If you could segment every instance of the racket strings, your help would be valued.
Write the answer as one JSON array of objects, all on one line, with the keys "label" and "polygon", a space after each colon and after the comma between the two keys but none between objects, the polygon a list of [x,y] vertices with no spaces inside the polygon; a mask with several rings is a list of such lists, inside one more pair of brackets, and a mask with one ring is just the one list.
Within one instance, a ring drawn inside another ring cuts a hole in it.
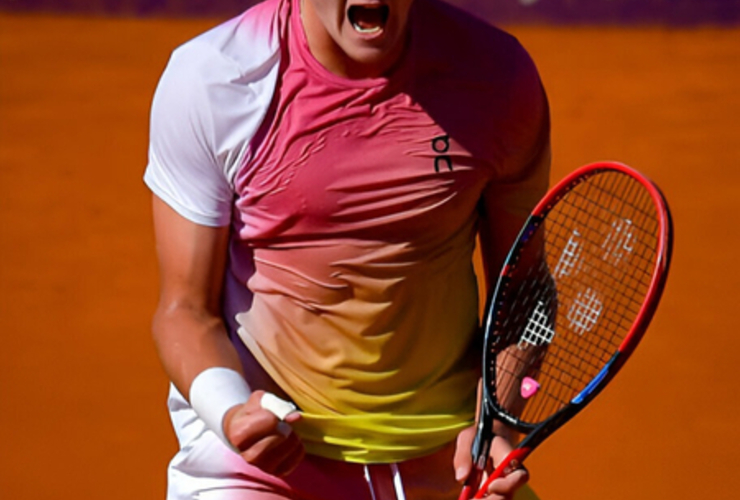
[{"label": "racket strings", "polygon": [[[500,310],[500,331],[516,332],[503,340],[507,347],[497,346],[495,388],[496,399],[502,408],[524,422],[536,424],[546,419],[570,402],[599,372],[621,345],[640,311],[651,282],[655,265],[659,223],[652,198],[640,183],[619,172],[600,173],[574,187],[552,209],[537,229],[541,244],[524,246],[519,262],[539,261],[539,266],[514,266],[507,305]],[[522,396],[522,384],[526,377],[540,385],[534,395]]]}]

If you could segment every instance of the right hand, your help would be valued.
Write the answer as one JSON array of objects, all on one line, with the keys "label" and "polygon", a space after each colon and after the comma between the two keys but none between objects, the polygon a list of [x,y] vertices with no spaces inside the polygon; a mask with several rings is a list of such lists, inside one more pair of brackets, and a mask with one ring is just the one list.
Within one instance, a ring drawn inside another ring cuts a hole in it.
[{"label": "right hand", "polygon": [[[517,490],[526,484],[529,478],[528,472],[523,468],[518,468],[492,481],[487,490],[484,500],[512,500]],[[470,426],[459,433],[457,441],[457,446],[453,462],[457,480],[462,483],[468,478],[473,468],[473,462],[470,451],[475,436],[476,426]],[[496,426],[498,434],[494,435],[490,455],[489,465],[494,466],[504,459],[512,450],[511,437],[512,433],[503,424]],[[474,485],[471,496],[476,493],[480,485]],[[487,477],[485,473],[479,482],[483,483]]]},{"label": "right hand", "polygon": [[264,391],[254,391],[246,403],[232,407],[225,415],[223,421],[224,433],[246,462],[270,474],[281,477],[287,475],[295,469],[304,456],[304,449],[300,440],[289,425],[296,422],[301,418],[300,412],[292,412],[282,421],[271,412],[262,408],[261,401]]}]

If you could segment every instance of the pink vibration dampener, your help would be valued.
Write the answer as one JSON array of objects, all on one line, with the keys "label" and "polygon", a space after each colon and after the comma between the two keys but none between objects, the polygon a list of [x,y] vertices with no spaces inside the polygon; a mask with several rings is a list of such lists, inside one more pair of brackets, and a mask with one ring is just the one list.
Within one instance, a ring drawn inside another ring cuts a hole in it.
[{"label": "pink vibration dampener", "polygon": [[536,394],[540,388],[540,384],[535,380],[529,377],[524,377],[521,384],[520,391],[521,396],[526,399],[530,398]]}]

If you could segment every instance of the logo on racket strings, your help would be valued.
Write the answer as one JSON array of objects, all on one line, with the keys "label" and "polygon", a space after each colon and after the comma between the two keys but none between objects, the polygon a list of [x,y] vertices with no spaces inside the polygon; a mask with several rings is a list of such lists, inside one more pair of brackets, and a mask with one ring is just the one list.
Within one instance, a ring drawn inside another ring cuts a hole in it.
[{"label": "logo on racket strings", "polygon": [[574,274],[578,271],[577,264],[581,261],[582,246],[580,241],[581,235],[578,229],[574,229],[565,246],[564,247],[557,264],[553,271],[553,277],[557,279]]},{"label": "logo on racket strings", "polygon": [[598,321],[603,309],[603,303],[595,290],[589,288],[584,291],[578,293],[570,307],[566,316],[570,323],[571,329],[577,334],[582,335],[583,333],[591,331]]},{"label": "logo on racket strings", "polygon": [[633,224],[631,219],[617,219],[612,222],[611,230],[602,245],[604,252],[603,259],[607,262],[614,266],[618,265],[633,252],[635,240]]},{"label": "logo on racket strings", "polygon": [[552,327],[552,322],[549,317],[542,301],[538,301],[537,305],[528,320],[523,334],[518,344],[519,349],[525,349],[528,345],[537,346],[551,343],[555,335],[555,331]]}]

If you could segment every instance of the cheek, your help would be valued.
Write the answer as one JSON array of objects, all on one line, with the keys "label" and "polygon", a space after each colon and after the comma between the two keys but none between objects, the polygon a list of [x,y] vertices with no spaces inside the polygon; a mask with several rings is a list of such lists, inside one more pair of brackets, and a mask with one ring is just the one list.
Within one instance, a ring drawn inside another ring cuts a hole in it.
[{"label": "cheek", "polygon": [[398,2],[394,5],[394,9],[396,9],[402,19],[407,19],[412,6],[415,0],[403,0]]},{"label": "cheek", "polygon": [[[309,8],[313,11],[313,15],[318,19],[327,31],[334,33],[341,27],[344,22],[346,8],[344,0],[301,0],[301,11],[304,12]],[[310,2],[310,6],[306,5]]]},{"label": "cheek", "polygon": [[344,0],[312,0],[317,13],[327,27],[337,26],[342,24],[345,16],[346,8]]}]

